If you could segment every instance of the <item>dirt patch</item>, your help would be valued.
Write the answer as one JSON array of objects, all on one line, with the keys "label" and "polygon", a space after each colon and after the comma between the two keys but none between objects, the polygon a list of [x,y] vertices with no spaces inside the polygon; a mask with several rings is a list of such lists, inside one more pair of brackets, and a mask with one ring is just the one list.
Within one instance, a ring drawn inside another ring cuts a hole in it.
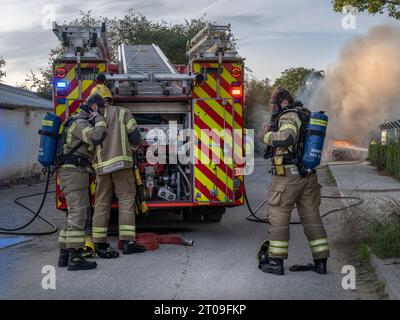
[{"label": "dirt patch", "polygon": [[15,186],[17,186],[24,185],[29,186],[43,182],[45,180],[45,176],[41,174],[38,174],[31,177],[25,177],[14,179],[6,179],[0,180],[0,190],[2,189],[11,188]]}]

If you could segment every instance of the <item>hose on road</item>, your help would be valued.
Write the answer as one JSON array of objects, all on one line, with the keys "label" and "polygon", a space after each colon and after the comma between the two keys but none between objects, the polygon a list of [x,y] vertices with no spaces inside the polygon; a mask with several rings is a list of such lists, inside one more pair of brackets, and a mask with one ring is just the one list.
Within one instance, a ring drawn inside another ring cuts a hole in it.
[{"label": "hose on road", "polygon": [[[338,212],[344,211],[351,208],[357,207],[363,204],[364,200],[358,197],[346,196],[321,196],[321,199],[325,199],[348,200],[352,200],[356,201],[356,202],[341,208],[331,210],[322,214],[320,218],[324,218],[331,214]],[[269,223],[267,218],[261,218],[257,216],[258,211],[267,203],[267,198],[263,201],[257,206],[255,210],[252,210],[251,206],[248,199],[246,192],[246,188],[244,188],[244,194],[246,205],[250,213],[250,215],[246,217],[247,220],[252,222],[269,224]],[[342,166],[359,164],[364,161],[359,161],[357,162],[346,163],[340,164],[341,163],[334,164],[330,165],[338,166],[342,165]],[[291,222],[290,225],[301,225],[301,222]],[[318,169],[322,169],[329,166],[329,164],[326,164]]]},{"label": "hose on road", "polygon": [[[338,212],[344,211],[351,208],[361,206],[364,202],[364,200],[358,197],[335,196],[321,196],[322,199],[326,199],[349,200],[355,200],[356,202],[341,208],[331,210],[321,215],[321,218],[324,218],[331,214]],[[252,222],[269,224],[269,223],[267,218],[261,218],[257,216],[257,212],[267,203],[267,198],[259,204],[255,210],[252,210],[245,189],[244,191],[244,195],[247,207],[250,213],[250,215],[246,217],[247,220]],[[291,225],[301,225],[301,222],[290,222]]]},{"label": "hose on road", "polygon": [[[50,235],[55,233],[58,231],[58,227],[52,222],[45,218],[40,215],[41,210],[42,210],[48,194],[55,193],[55,191],[48,191],[50,180],[51,174],[50,170],[47,170],[47,174],[46,183],[45,187],[44,192],[23,196],[14,199],[14,203],[28,211],[33,214],[33,217],[26,223],[18,227],[12,228],[6,228],[0,227],[0,234],[11,235],[39,236],[46,235]],[[43,221],[47,224],[51,226],[51,230],[46,232],[18,232],[21,230],[25,229],[34,222],[38,218]],[[36,212],[27,206],[21,203],[20,200],[35,197],[41,195],[43,196],[39,207]]]}]

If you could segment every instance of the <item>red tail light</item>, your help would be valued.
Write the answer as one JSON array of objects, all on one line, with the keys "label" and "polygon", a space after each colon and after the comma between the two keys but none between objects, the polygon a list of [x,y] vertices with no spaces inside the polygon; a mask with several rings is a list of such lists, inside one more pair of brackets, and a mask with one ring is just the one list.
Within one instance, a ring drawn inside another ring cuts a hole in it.
[{"label": "red tail light", "polygon": [[238,98],[242,97],[242,88],[240,87],[235,87],[231,88],[231,95],[236,98]]}]

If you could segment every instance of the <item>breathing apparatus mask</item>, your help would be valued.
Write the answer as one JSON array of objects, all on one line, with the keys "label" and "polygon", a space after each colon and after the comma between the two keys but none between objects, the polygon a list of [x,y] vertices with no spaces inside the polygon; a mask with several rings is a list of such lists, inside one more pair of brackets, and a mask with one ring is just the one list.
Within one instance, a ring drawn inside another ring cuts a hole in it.
[{"label": "breathing apparatus mask", "polygon": [[[87,105],[89,109],[89,113],[96,112],[103,116],[104,113],[104,109],[106,105],[106,102],[100,94],[96,93],[89,97],[87,101]],[[93,110],[91,107],[95,104],[98,106],[97,110]]]},{"label": "breathing apparatus mask", "polygon": [[273,120],[277,120],[281,113],[286,110],[290,108],[294,104],[294,100],[289,92],[285,89],[281,87],[278,87],[273,93],[272,95],[271,102],[270,102],[272,114],[271,119]]}]

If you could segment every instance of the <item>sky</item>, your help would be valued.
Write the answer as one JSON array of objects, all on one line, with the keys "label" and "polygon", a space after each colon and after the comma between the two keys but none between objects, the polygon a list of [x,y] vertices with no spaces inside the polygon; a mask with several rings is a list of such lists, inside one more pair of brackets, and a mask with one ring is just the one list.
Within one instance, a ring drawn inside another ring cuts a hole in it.
[{"label": "sky", "polygon": [[237,39],[241,56],[245,57],[247,65],[252,71],[253,76],[259,79],[269,78],[273,80],[281,74],[285,69],[293,67],[311,67],[322,71],[334,64],[343,46],[354,37],[365,34],[370,28],[377,25],[399,23],[383,15],[371,16],[364,14],[357,14],[355,22],[355,29],[343,29],[342,21],[346,15],[333,12],[330,0],[204,0],[194,5],[192,1],[172,0],[67,0],[0,0],[0,54],[7,62],[5,69],[7,76],[3,81],[11,85],[22,83],[29,70],[38,71],[40,67],[47,67],[49,49],[58,46],[58,41],[49,27],[53,19],[60,23],[79,17],[79,12],[91,10],[95,16],[119,17],[123,15],[130,7],[156,21],[164,20],[173,23],[183,23],[185,18],[197,18],[205,14],[208,20],[222,24],[231,22],[233,33]]}]

